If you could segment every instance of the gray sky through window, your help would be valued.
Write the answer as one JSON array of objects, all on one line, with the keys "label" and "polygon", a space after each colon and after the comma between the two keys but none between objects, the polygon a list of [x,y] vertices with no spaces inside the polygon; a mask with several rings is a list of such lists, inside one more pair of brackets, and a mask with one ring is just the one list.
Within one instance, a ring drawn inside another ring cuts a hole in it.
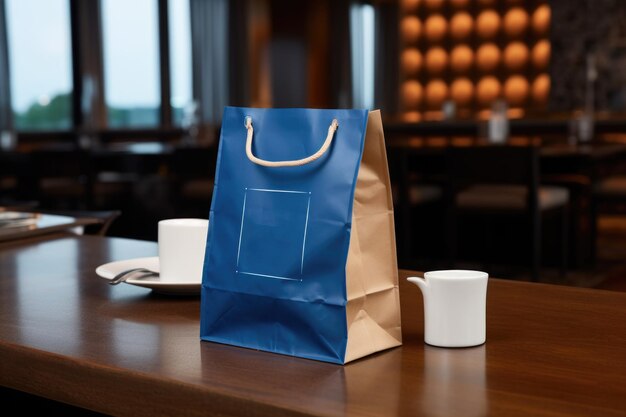
[{"label": "gray sky through window", "polygon": [[157,0],[102,0],[105,86],[107,104],[114,107],[158,107],[160,98],[159,81],[158,24]]},{"label": "gray sky through window", "polygon": [[6,4],[9,45],[9,63],[10,67],[13,109],[21,113],[36,101],[45,106],[55,95],[72,91],[71,45],[69,15],[69,2],[65,0],[7,0]]}]

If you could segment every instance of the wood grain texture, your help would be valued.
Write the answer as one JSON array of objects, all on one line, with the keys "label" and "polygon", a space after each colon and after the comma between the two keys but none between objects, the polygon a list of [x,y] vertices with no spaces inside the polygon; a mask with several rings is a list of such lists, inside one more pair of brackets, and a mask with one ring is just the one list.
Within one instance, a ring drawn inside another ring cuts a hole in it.
[{"label": "wood grain texture", "polygon": [[406,282],[407,271],[401,271],[400,283],[404,345],[342,366],[199,341],[199,297],[160,297],[145,289],[128,285],[110,286],[93,272],[98,265],[114,260],[157,255],[156,243],[150,242],[90,236],[76,236],[22,241],[0,246],[0,385],[112,415],[240,415],[261,416],[314,415],[421,416],[623,416],[626,405],[626,293],[504,281],[490,278],[488,293],[487,344],[475,348],[443,349],[423,344],[422,296],[416,287]]}]

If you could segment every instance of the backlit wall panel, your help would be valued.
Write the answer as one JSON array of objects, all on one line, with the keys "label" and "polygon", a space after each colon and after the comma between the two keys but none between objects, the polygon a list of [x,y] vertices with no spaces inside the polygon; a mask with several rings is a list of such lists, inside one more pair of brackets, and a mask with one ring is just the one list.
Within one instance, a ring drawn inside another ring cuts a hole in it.
[{"label": "backlit wall panel", "polygon": [[551,51],[549,37],[551,14],[549,4],[544,0],[400,0],[400,96],[403,118],[408,121],[442,118],[447,104],[454,103],[457,116],[472,117],[486,115],[494,100],[505,99],[513,115],[521,116],[530,110],[541,110],[546,108],[550,87],[549,67]]}]

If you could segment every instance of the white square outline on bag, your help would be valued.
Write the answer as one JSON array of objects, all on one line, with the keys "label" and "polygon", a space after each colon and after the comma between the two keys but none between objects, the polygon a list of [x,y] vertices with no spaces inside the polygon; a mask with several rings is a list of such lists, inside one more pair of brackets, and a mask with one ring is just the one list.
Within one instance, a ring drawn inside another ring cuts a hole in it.
[{"label": "white square outline on bag", "polygon": [[[240,252],[243,232],[243,226],[245,217],[247,194],[248,191],[270,192],[280,193],[308,194],[307,209],[305,222],[301,258],[301,267],[300,274],[303,274],[304,257],[306,240],[308,227],[309,213],[311,197],[311,192],[288,190],[260,189],[258,188],[245,188],[241,222],[240,229],[240,235],[238,245],[236,268],[239,267]],[[236,269],[236,274],[242,274],[282,280],[297,281],[302,281],[302,278],[294,278],[278,276],[249,272],[240,271]]]}]

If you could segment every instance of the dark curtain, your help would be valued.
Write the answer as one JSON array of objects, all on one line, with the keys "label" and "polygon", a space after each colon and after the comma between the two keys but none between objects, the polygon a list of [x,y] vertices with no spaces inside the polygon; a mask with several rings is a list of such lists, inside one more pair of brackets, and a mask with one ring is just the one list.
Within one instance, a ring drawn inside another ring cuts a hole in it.
[{"label": "dark curtain", "polygon": [[331,38],[333,43],[330,49],[330,68],[332,68],[330,77],[331,91],[331,107],[340,108],[351,108],[353,104],[352,89],[352,69],[350,39],[350,0],[336,0],[330,2],[330,22]]},{"label": "dark curtain", "polygon": [[376,10],[375,14],[376,24],[375,57],[376,66],[375,69],[375,107],[383,110],[385,114],[394,114],[398,112],[398,93],[399,79],[398,56],[399,52],[398,25],[398,7],[396,2],[380,2],[375,4]]},{"label": "dark curtain", "polygon": [[203,124],[215,126],[220,123],[224,106],[228,104],[229,84],[228,64],[229,60],[228,24],[229,10],[228,0],[191,0],[190,5],[192,37],[193,87],[193,98],[199,102],[199,115]]},{"label": "dark curtain", "polygon": [[10,78],[8,56],[7,22],[6,17],[4,0],[0,0],[0,130],[12,130],[12,123],[10,85]]},{"label": "dark curtain", "polygon": [[228,37],[229,48],[228,52],[229,62],[228,72],[229,76],[228,96],[229,100],[228,104],[235,106],[248,106],[250,102],[250,87],[249,62],[248,55],[249,51],[248,42],[248,17],[249,9],[248,4],[249,0],[229,0],[229,18]]},{"label": "dark curtain", "polygon": [[105,127],[107,123],[106,118],[106,106],[104,96],[103,61],[100,0],[70,0],[70,6],[72,25],[72,31],[74,102],[74,119],[76,127],[87,131]]}]

